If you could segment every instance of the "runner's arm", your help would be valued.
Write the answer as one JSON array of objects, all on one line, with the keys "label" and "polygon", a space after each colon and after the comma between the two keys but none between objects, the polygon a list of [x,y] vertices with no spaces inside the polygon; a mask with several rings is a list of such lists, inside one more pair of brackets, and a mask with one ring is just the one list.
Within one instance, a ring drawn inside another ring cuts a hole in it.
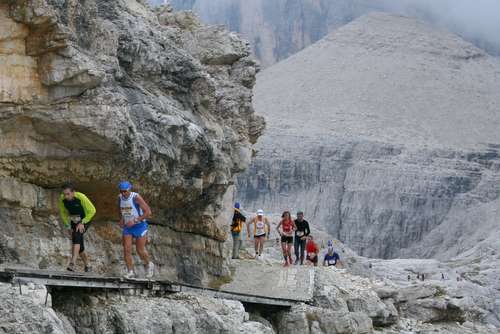
[{"label": "runner's arm", "polygon": [[120,206],[121,201],[120,200],[120,196],[118,196],[118,203],[117,207],[119,219],[119,226],[123,228],[124,222]]},{"label": "runner's arm", "polygon": [[282,224],[282,222],[280,221],[276,228],[279,235],[281,236],[282,234],[280,230],[280,228]]},{"label": "runner's arm", "polygon": [[305,225],[305,231],[304,229],[305,233],[304,236],[308,236],[310,234],[310,230],[308,222],[306,222]]},{"label": "runner's arm", "polygon": [[144,220],[150,217],[152,212],[149,206],[140,195],[137,195],[134,199],[138,205],[139,205],[143,212],[143,215],[135,218],[135,221],[136,223]]},{"label": "runner's arm", "polygon": [[344,268],[343,262],[341,260],[339,255],[337,253],[336,262],[335,266],[337,267],[338,264],[339,266],[339,268]]},{"label": "runner's arm", "polygon": [[267,233],[266,238],[269,239],[271,231],[271,227],[268,219],[266,217],[265,219],[265,223],[267,227]]},{"label": "runner's arm", "polygon": [[63,223],[65,227],[69,228],[70,226],[69,217],[69,213],[65,207],[63,201],[63,196],[62,194],[59,200],[59,209],[61,218]]},{"label": "runner's arm", "polygon": [[85,224],[91,221],[94,216],[96,212],[96,210],[94,206],[87,196],[81,193],[76,193],[75,196],[80,199],[85,215],[85,217],[81,220],[82,224]]},{"label": "runner's arm", "polygon": [[253,219],[245,224],[246,226],[247,231],[246,238],[249,239],[250,237],[250,226],[253,222]]}]

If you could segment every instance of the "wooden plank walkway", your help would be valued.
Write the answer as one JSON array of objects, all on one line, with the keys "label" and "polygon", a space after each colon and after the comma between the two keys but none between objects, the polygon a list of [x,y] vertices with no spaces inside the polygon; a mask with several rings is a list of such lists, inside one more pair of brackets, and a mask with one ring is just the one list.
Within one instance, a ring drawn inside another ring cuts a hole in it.
[{"label": "wooden plank walkway", "polygon": [[108,289],[141,289],[160,290],[170,292],[178,292],[179,288],[170,282],[140,279],[134,280],[129,280],[119,277],[107,277],[90,274],[64,271],[52,271],[25,269],[16,269],[6,268],[0,271],[0,280],[6,282],[10,282],[14,284],[25,284],[30,283],[39,284],[52,287],[68,287],[85,288]]},{"label": "wooden plank walkway", "polygon": [[297,303],[306,301],[289,298],[282,298],[249,293],[243,293],[236,291],[230,291],[207,288],[181,283],[167,281],[163,280],[133,279],[128,280],[121,277],[107,277],[90,274],[62,271],[54,271],[4,268],[0,270],[0,281],[7,282],[18,285],[22,285],[30,283],[43,285],[49,287],[83,288],[121,290],[124,289],[139,289],[163,292],[168,293],[177,293],[182,292],[207,296],[217,298],[236,300],[244,303],[265,305],[284,308],[288,308]]}]

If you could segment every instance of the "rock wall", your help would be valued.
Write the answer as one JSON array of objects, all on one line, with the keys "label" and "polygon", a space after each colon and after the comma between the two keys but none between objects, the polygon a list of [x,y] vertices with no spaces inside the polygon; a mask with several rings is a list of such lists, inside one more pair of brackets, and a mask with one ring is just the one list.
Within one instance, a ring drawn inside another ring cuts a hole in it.
[{"label": "rock wall", "polygon": [[116,183],[121,179],[130,179],[153,207],[151,240],[154,258],[164,275],[200,282],[211,276],[227,273],[224,265],[227,216],[223,216],[225,204],[229,201],[234,175],[244,169],[250,161],[251,148],[264,126],[263,118],[255,116],[251,103],[252,89],[258,68],[252,59],[247,45],[235,35],[217,27],[202,26],[191,14],[173,13],[169,7],[154,12],[143,3],[132,0],[100,1],[75,1],[28,0],[3,2],[0,8],[0,134],[0,175],[2,187],[0,198],[0,221],[2,262],[11,261],[42,267],[62,266],[69,246],[66,233],[57,221],[56,198],[61,184],[70,180],[96,204],[98,214],[89,234],[91,255],[95,256],[98,270],[117,272],[121,268],[119,231],[112,222],[116,217]]},{"label": "rock wall", "polygon": [[28,27],[11,19],[8,15],[8,4],[2,3],[0,7],[0,58],[2,65],[0,68],[0,86],[0,102],[9,102],[16,101],[29,102],[38,97],[44,97],[47,93],[41,82],[37,68],[37,59],[27,53],[25,40],[29,33]]}]

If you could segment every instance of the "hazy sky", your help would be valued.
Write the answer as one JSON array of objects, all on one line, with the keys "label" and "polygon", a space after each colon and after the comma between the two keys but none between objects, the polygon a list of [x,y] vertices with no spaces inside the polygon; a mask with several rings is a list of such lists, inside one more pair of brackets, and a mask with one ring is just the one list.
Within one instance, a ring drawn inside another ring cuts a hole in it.
[{"label": "hazy sky", "polygon": [[[440,25],[447,27],[451,30],[469,39],[476,39],[476,43],[480,40],[489,44],[500,52],[500,0],[383,0],[388,9],[408,14],[422,13],[428,15],[431,20]],[[483,46],[488,48],[488,45]]]}]

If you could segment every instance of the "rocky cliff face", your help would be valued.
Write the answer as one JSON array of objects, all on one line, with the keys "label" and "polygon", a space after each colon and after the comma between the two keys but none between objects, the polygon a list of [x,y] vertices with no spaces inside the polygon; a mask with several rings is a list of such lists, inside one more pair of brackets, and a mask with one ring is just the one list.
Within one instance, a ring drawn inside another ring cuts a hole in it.
[{"label": "rocky cliff face", "polygon": [[151,248],[162,274],[198,282],[225,273],[223,243],[227,233],[218,221],[223,209],[224,196],[232,184],[234,175],[243,170],[250,161],[251,147],[264,127],[262,118],[254,115],[251,99],[257,68],[245,43],[233,34],[216,27],[202,26],[191,14],[173,13],[167,8],[154,12],[142,3],[132,0],[100,1],[3,1],[0,5],[0,229],[1,262],[17,262],[38,267],[63,266],[68,246],[66,234],[57,220],[56,200],[61,184],[71,179],[96,204],[98,213],[89,236],[91,254],[95,254],[98,271],[120,272],[120,235],[115,225],[116,181],[130,178],[154,209]]},{"label": "rocky cliff face", "polygon": [[500,102],[500,62],[456,36],[432,28],[414,19],[386,14],[371,14],[345,26],[309,48],[266,70],[258,77],[255,100],[256,110],[267,117],[269,128],[258,144],[258,155],[247,173],[238,179],[238,198],[250,211],[261,207],[272,212],[303,209],[312,224],[327,227],[332,234],[362,255],[373,257],[452,257],[488,238],[488,244],[494,245],[493,227],[498,218],[500,163],[498,147],[500,140],[498,133]]},{"label": "rocky cliff face", "polygon": [[[451,1],[442,1],[438,3],[434,1],[402,0],[256,0],[249,1],[242,0],[168,0],[177,9],[189,9],[194,11],[206,22],[221,24],[225,24],[233,31],[239,32],[252,43],[254,53],[265,68],[299,51],[322,38],[335,29],[348,23],[361,16],[374,11],[381,11],[414,16],[444,27],[464,37],[495,55],[500,55],[500,44],[496,38],[494,18],[487,16],[489,23],[477,29],[476,13],[467,12],[463,2],[459,5]],[[158,4],[164,1],[150,0],[150,2]],[[478,4],[478,8],[486,4]]]}]

